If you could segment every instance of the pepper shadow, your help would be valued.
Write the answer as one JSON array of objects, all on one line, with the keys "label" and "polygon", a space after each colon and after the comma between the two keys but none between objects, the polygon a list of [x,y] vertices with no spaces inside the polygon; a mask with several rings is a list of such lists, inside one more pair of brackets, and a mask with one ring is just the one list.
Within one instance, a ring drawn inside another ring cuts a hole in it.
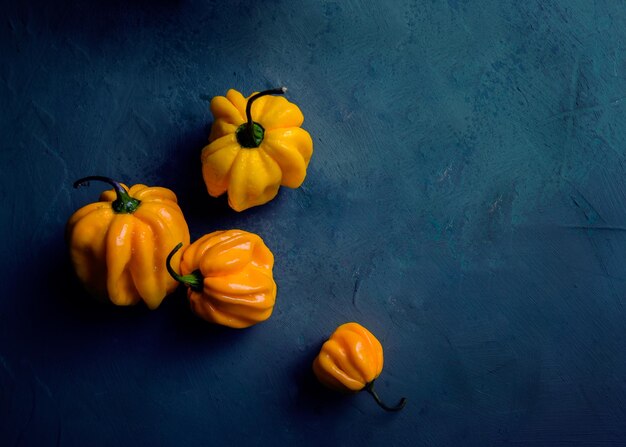
[{"label": "pepper shadow", "polygon": [[[146,322],[150,312],[145,306],[119,307],[96,301],[82,287],[73,270],[62,234],[50,232],[46,241],[39,241],[36,255],[23,256],[20,260],[21,266],[17,272],[16,281],[19,285],[9,292],[10,300],[6,302],[3,310],[12,317],[3,320],[3,329],[14,337],[14,341],[5,347],[5,355],[29,358],[37,361],[48,357],[71,364],[79,363],[86,353],[93,352],[94,346],[102,347],[115,342],[116,338],[131,338],[136,336]],[[36,280],[31,276],[31,272],[36,272]]]},{"label": "pepper shadow", "polygon": [[181,208],[186,219],[194,223],[211,220],[218,220],[222,221],[229,217],[236,216],[236,212],[229,207],[226,194],[215,199],[208,194],[202,175],[201,154],[202,150],[208,143],[208,137],[212,121],[203,126],[199,126],[185,134],[183,138],[178,138],[169,145],[171,152],[155,171],[154,178],[159,179],[160,184],[169,186],[176,194]]},{"label": "pepper shadow", "polygon": [[[297,412],[309,417],[332,413],[333,414],[341,413],[347,411],[354,406],[354,399],[355,395],[343,393],[326,388],[318,381],[312,369],[312,365],[319,349],[307,355],[298,357],[293,365],[291,374],[298,386],[297,390],[296,398],[291,401],[292,411]],[[323,342],[319,342],[319,348],[321,348]]]},{"label": "pepper shadow", "polygon": [[202,363],[208,359],[223,359],[231,356],[248,344],[246,340],[254,340],[257,336],[255,327],[243,329],[237,329],[211,323],[194,314],[191,310],[187,296],[187,288],[181,286],[171,295],[164,302],[158,310],[166,316],[160,326],[158,332],[154,332],[151,336],[159,347],[159,355],[168,360],[168,364],[178,363],[178,367],[186,368],[190,363]]},{"label": "pepper shadow", "polygon": [[247,337],[248,330],[239,330],[211,323],[195,315],[191,309],[187,296],[187,288],[181,285],[177,290],[166,299],[161,307],[164,313],[168,314],[168,321],[162,328],[161,334],[166,338],[176,345],[189,347],[200,346],[204,347],[209,346],[217,347],[230,345],[243,337]]},{"label": "pepper shadow", "polygon": [[212,231],[236,228],[248,228],[254,232],[254,225],[260,221],[271,218],[281,208],[284,197],[281,193],[284,188],[280,188],[276,197],[267,203],[238,212],[232,209],[228,203],[228,197],[226,193],[216,198],[209,195],[202,174],[201,154],[202,150],[208,143],[208,136],[213,122],[209,121],[205,126],[198,126],[185,134],[183,138],[178,138],[169,145],[171,152],[166,158],[154,171],[151,177],[158,180],[160,184],[172,189],[176,193],[179,205],[189,226],[192,241]]},{"label": "pepper shadow", "polygon": [[[113,305],[109,302],[100,301],[89,294],[85,289],[76,275],[70,259],[68,250],[65,244],[52,243],[45,251],[50,252],[41,257],[45,259],[57,259],[52,263],[42,263],[38,267],[43,276],[43,280],[39,286],[46,290],[37,304],[38,312],[36,313],[42,321],[41,329],[45,329],[49,325],[54,326],[55,332],[60,335],[69,331],[83,331],[96,328],[100,326],[111,328],[120,325],[125,325],[134,320],[144,318],[152,312],[144,305],[120,306]],[[65,329],[59,332],[60,327]]]},{"label": "pepper shadow", "polygon": [[[29,260],[29,271],[38,271],[38,280],[28,286],[29,293],[14,301],[12,312],[16,318],[7,322],[6,330],[19,336],[18,341],[11,347],[19,353],[39,358],[43,355],[59,357],[78,366],[85,354],[93,352],[94,346],[98,346],[102,356],[120,360],[144,351],[148,339],[157,353],[171,360],[199,356],[205,356],[234,344],[240,339],[249,335],[248,331],[239,331],[209,323],[194,315],[189,307],[185,288],[181,285],[172,294],[168,295],[157,309],[151,311],[143,302],[130,306],[116,306],[109,302],[100,302],[89,295],[75,274],[66,246],[56,238],[48,244],[43,245],[37,258]],[[123,345],[116,344],[118,340],[127,340]],[[27,279],[22,279],[17,282],[25,283]]]}]

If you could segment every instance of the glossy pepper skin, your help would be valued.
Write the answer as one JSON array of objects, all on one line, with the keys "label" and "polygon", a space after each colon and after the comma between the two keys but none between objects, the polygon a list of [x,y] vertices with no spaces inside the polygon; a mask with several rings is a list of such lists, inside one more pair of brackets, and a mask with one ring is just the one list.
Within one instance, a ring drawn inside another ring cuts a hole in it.
[{"label": "glossy pepper skin", "polygon": [[[75,182],[75,188],[91,180],[104,181],[113,185],[114,189],[102,192],[100,201],[83,206],[71,216],[66,227],[66,236],[69,246],[70,256],[77,275],[88,291],[95,296],[121,306],[134,305],[143,300],[150,309],[156,309],[165,297],[177,287],[178,283],[168,275],[165,262],[171,246],[179,241],[189,242],[189,230],[174,193],[169,189],[138,184],[129,188],[108,178],[94,176]],[[172,261],[179,262],[179,256]]]},{"label": "glossy pepper skin", "polygon": [[211,131],[208,144],[202,151],[202,168],[203,176],[209,195],[217,197],[227,192],[229,205],[236,211],[242,211],[251,207],[266,203],[275,197],[281,185],[291,188],[298,188],[305,179],[307,167],[313,152],[313,142],[308,132],[301,128],[304,118],[302,113],[298,107],[284,98],[268,95],[285,93],[286,89],[277,89],[254,94],[246,98],[238,91],[230,89],[225,96],[218,96],[212,99],[210,107],[215,119]]},{"label": "glossy pepper skin", "polygon": [[[271,316],[275,302],[277,289],[272,272],[274,256],[258,235],[241,230],[215,231],[203,236],[185,249],[180,262],[180,275],[170,268],[171,275],[188,287],[188,296],[192,311],[202,318],[210,322],[234,328],[245,328],[266,320]],[[176,254],[180,244],[171,252]]]},{"label": "glossy pepper skin", "polygon": [[313,362],[313,371],[320,382],[329,388],[344,392],[356,392],[364,390],[371,394],[380,406],[389,411],[397,411],[403,408],[407,400],[403,398],[396,407],[390,407],[381,402],[374,390],[374,382],[382,372],[384,360],[382,345],[372,333],[360,324],[353,322],[340,325],[323,345],[319,354]]}]

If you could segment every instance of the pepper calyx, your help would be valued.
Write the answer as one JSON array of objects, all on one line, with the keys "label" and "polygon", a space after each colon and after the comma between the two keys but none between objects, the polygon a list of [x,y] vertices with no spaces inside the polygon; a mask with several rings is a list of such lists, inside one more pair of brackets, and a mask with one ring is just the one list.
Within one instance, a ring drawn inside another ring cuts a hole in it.
[{"label": "pepper calyx", "polygon": [[239,126],[236,131],[236,137],[239,144],[244,148],[258,148],[263,140],[265,131],[263,127],[257,122],[253,122],[253,131],[252,136],[248,129],[248,123],[245,123]]}]

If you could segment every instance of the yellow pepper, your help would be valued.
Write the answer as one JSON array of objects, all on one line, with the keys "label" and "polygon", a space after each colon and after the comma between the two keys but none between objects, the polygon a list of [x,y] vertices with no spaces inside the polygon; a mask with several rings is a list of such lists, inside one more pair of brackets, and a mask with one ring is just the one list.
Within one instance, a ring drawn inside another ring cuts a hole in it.
[{"label": "yellow pepper", "polygon": [[[171,245],[179,241],[189,242],[189,230],[174,193],[169,189],[138,184],[129,188],[106,177],[92,176],[75,181],[74,188],[93,180],[106,182],[113,186],[113,190],[104,191],[100,197],[100,201],[86,205],[71,215],[66,227],[66,237],[68,241],[71,259],[77,275],[88,291],[95,296],[121,306],[137,304],[142,299],[151,310],[157,308],[165,297],[177,287],[178,283],[168,275],[165,263]],[[179,262],[179,256],[173,262]]]},{"label": "yellow pepper", "polygon": [[210,322],[236,328],[245,328],[268,319],[272,313],[277,290],[272,271],[274,260],[273,255],[258,235],[240,230],[215,231],[206,235],[184,249],[180,265],[181,274],[176,273],[168,262],[184,244],[179,244],[172,250],[167,261],[167,268],[173,278],[188,286],[188,296],[192,311],[202,318]]},{"label": "yellow pepper", "polygon": [[372,333],[358,323],[350,322],[339,326],[327,341],[323,345],[319,354],[313,362],[313,372],[322,384],[332,389],[344,392],[356,392],[364,390],[371,394],[379,405],[387,411],[397,411],[402,409],[407,401],[403,397],[395,407],[389,407],[381,401],[374,389],[374,382],[383,370],[383,350],[381,344]]},{"label": "yellow pepper", "polygon": [[304,118],[299,108],[284,98],[268,95],[285,93],[285,87],[254,94],[247,98],[237,91],[232,89],[227,92],[226,97],[218,96],[211,101],[211,110],[215,118],[209,139],[210,143],[202,151],[202,168],[203,176],[209,195],[217,197],[227,192],[229,205],[237,212],[266,203],[275,197],[281,185],[291,188],[298,188],[305,179],[307,167],[313,151],[313,143],[309,133],[301,128]]}]

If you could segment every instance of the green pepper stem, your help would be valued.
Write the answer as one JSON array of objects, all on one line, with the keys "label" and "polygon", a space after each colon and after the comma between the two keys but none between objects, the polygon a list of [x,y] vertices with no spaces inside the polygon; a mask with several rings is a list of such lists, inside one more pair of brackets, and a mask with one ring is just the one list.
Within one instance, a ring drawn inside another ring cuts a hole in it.
[{"label": "green pepper stem", "polygon": [[367,383],[364,389],[371,395],[372,395],[376,402],[379,406],[387,411],[393,412],[402,410],[406,404],[406,398],[402,397],[396,406],[392,407],[388,406],[380,399],[378,395],[374,389],[374,381],[370,381],[372,382]]},{"label": "green pepper stem", "polygon": [[203,279],[199,269],[187,275],[181,275],[174,271],[171,265],[171,259],[175,254],[183,245],[182,241],[170,252],[166,259],[166,267],[168,272],[174,279],[183,284],[189,287],[195,291],[202,291],[203,287]]},{"label": "green pepper stem", "polygon": [[141,201],[130,196],[126,190],[121,185],[121,184],[108,177],[100,176],[89,176],[80,179],[74,182],[73,187],[78,188],[82,186],[88,186],[90,181],[101,181],[107,183],[112,186],[115,191],[117,196],[116,200],[112,202],[112,207],[115,213],[132,213],[137,209],[141,202]]},{"label": "green pepper stem", "polygon": [[247,130],[249,135],[250,141],[255,141],[254,130],[254,123],[252,119],[251,112],[251,107],[253,102],[257,99],[263,96],[274,94],[286,94],[287,88],[283,86],[283,87],[268,90],[260,92],[252,96],[247,102],[246,108],[247,126]]}]

